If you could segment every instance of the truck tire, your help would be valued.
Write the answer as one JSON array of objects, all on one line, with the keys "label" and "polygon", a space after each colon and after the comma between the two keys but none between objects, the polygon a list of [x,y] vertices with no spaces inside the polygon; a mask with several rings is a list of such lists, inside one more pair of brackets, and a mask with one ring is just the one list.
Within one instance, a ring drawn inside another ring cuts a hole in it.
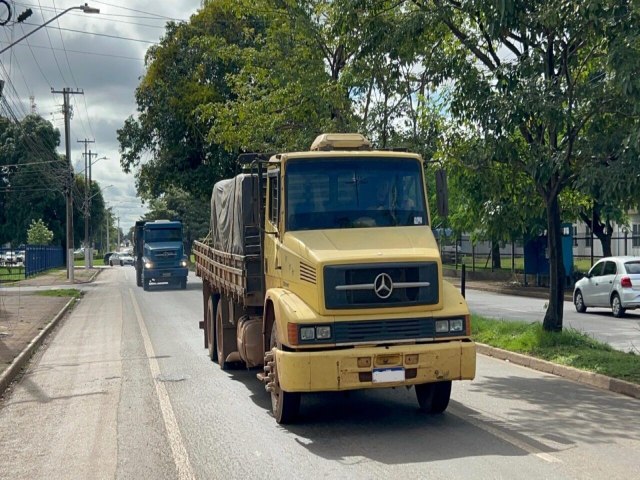
[{"label": "truck tire", "polygon": [[185,290],[187,286],[187,279],[186,277],[182,279],[181,278],[180,285],[180,289]]},{"label": "truck tire", "polygon": [[145,279],[147,278],[143,279],[143,289],[144,291],[148,291],[149,289],[149,279]]},{"label": "truck tire", "polygon": [[438,414],[445,411],[449,403],[452,383],[451,381],[441,381],[443,382],[428,383],[415,385],[415,388],[420,410],[426,413]]},{"label": "truck tire", "polygon": [[215,333],[218,364],[222,370],[230,370],[233,366],[233,362],[227,362],[226,360],[230,353],[236,351],[237,345],[235,330],[227,329],[224,328],[225,323],[228,323],[228,298],[221,295],[216,309],[215,320]]},{"label": "truck tire", "polygon": [[214,362],[218,361],[217,349],[216,345],[215,326],[215,317],[216,307],[214,303],[214,299],[213,295],[209,297],[207,305],[207,315],[206,319],[207,323],[207,329],[208,351],[210,359]]},{"label": "truck tire", "polygon": [[274,348],[280,347],[277,340],[277,329],[276,322],[274,322],[271,333],[270,340],[270,345],[271,349],[265,356],[265,366],[270,366],[270,372],[273,374],[272,379],[268,386],[271,394],[272,412],[277,423],[280,424],[289,424],[294,422],[298,415],[300,404],[300,398],[301,396],[299,392],[286,392],[280,388],[276,364]]}]

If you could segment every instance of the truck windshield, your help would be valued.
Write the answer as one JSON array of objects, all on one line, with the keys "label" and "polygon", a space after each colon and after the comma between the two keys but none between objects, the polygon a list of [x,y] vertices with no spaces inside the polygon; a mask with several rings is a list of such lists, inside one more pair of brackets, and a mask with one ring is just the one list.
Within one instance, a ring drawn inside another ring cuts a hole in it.
[{"label": "truck windshield", "polygon": [[172,228],[155,228],[153,229],[146,229],[144,235],[144,239],[146,243],[163,242],[173,242],[182,240],[182,234],[180,229]]},{"label": "truck windshield", "polygon": [[293,231],[303,230],[427,225],[426,203],[424,197],[421,163],[414,159],[381,157],[361,158],[340,157],[318,160],[291,160],[286,167],[286,228]]}]

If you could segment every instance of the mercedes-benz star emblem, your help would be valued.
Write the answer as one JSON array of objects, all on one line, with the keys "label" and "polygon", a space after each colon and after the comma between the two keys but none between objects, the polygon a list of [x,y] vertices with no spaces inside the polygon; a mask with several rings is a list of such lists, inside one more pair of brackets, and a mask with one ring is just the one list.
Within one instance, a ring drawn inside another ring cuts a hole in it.
[{"label": "mercedes-benz star emblem", "polygon": [[381,273],[375,278],[374,283],[374,290],[377,296],[382,299],[386,299],[390,297],[393,291],[393,282],[390,276],[386,273]]}]

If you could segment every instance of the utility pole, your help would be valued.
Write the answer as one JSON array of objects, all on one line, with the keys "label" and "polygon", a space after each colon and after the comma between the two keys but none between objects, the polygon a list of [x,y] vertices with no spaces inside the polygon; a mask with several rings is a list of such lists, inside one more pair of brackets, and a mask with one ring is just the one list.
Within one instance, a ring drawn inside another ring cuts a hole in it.
[{"label": "utility pole", "polygon": [[74,249],[73,226],[73,195],[74,175],[71,160],[70,133],[70,126],[71,108],[69,102],[69,94],[85,94],[81,89],[74,90],[66,86],[62,91],[57,91],[52,88],[51,91],[54,94],[63,94],[63,109],[65,125],[65,137],[66,157],[69,168],[69,181],[66,187],[65,196],[66,194],[66,235],[67,257],[67,277],[72,285],[74,282],[74,257],[73,253]]},{"label": "utility pole", "polygon": [[89,235],[89,200],[90,196],[91,180],[89,176],[89,170],[91,162],[91,151],[87,152],[88,143],[95,143],[95,140],[83,139],[85,140],[77,140],[78,143],[84,143],[85,152],[83,154],[85,162],[85,197],[83,205],[84,227],[85,236],[84,239],[84,247],[85,269],[90,268],[90,260],[92,257]]},{"label": "utility pole", "polygon": [[118,242],[116,247],[116,251],[119,251],[121,242],[120,227],[120,218],[118,215],[117,220],[117,228]]},{"label": "utility pole", "polygon": [[106,246],[105,253],[109,251],[110,251],[109,237],[110,221],[110,210],[107,209],[106,212],[107,212],[106,219]]}]

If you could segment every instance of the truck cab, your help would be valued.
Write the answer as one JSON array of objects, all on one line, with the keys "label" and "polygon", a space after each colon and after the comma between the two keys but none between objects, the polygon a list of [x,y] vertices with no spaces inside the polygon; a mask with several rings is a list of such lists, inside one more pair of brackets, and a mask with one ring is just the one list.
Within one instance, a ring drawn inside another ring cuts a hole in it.
[{"label": "truck cab", "polygon": [[134,249],[136,272],[136,278],[138,286],[143,286],[144,290],[149,290],[151,283],[165,283],[178,286],[182,289],[186,289],[188,270],[188,261],[184,251],[182,236],[182,224],[178,221],[156,220],[158,221],[138,221],[135,226],[134,233]]}]

